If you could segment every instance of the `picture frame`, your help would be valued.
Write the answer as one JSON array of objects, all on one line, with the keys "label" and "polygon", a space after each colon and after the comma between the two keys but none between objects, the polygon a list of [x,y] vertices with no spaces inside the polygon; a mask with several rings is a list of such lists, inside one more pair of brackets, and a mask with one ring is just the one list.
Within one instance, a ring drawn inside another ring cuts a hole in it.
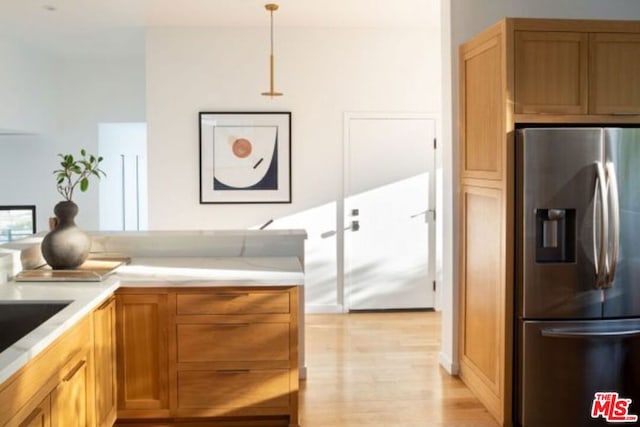
[{"label": "picture frame", "polygon": [[200,204],[291,203],[292,196],[291,175],[291,112],[199,112]]}]

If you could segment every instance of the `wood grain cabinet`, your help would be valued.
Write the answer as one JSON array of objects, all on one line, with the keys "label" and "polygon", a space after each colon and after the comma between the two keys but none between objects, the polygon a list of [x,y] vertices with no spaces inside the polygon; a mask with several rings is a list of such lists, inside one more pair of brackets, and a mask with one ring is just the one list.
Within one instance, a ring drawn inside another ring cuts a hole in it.
[{"label": "wood grain cabinet", "polygon": [[207,425],[263,425],[298,426],[298,287],[198,287],[194,288],[170,288],[141,291],[135,288],[121,288],[117,295],[119,406],[118,426],[134,420],[162,419],[169,427],[199,420]]},{"label": "wood grain cabinet", "polygon": [[513,357],[515,214],[514,202],[515,188],[515,132],[518,127],[534,125],[617,125],[640,124],[640,21],[563,20],[507,18],[462,44],[459,51],[460,103],[460,167],[458,180],[459,238],[458,272],[459,282],[459,375],[501,425],[512,425],[512,387]]},{"label": "wood grain cabinet", "polygon": [[125,289],[117,291],[116,298],[117,372],[118,418],[134,418],[169,417],[168,362],[168,332],[167,291],[152,290],[147,292],[130,293]]},{"label": "wood grain cabinet", "polygon": [[588,114],[588,34],[577,32],[534,31],[515,31],[515,113],[586,114]]},{"label": "wood grain cabinet", "polygon": [[93,358],[93,340],[91,316],[86,316],[0,386],[0,426],[21,427],[75,427],[94,427],[94,381]]},{"label": "wood grain cabinet", "polygon": [[62,370],[62,380],[51,393],[51,427],[81,427],[92,426],[92,403],[93,393],[90,367],[91,361],[90,350],[84,352],[79,356],[72,359]]},{"label": "wood grain cabinet", "polygon": [[[559,31],[551,31],[546,24],[535,30],[516,30],[514,34],[514,97],[516,114],[535,113],[565,115],[640,115],[640,32],[632,22],[623,26],[596,24],[590,32],[588,24],[582,27],[582,31],[567,31],[566,25],[558,25]],[[528,27],[536,27],[529,20]]]},{"label": "wood grain cabinet", "polygon": [[93,312],[94,328],[94,354],[95,376],[95,411],[96,427],[112,427],[116,419],[117,412],[116,369],[116,335],[115,331],[116,305],[115,297],[111,297]]},{"label": "wood grain cabinet", "polygon": [[589,88],[590,112],[594,114],[640,115],[640,33],[597,33],[589,35],[590,59],[590,84]]},{"label": "wood grain cabinet", "polygon": [[[35,406],[29,406],[26,410],[20,411],[23,413],[18,413],[5,427],[51,427],[50,412],[50,396],[48,395],[40,402]],[[26,411],[27,415],[23,415]]]}]

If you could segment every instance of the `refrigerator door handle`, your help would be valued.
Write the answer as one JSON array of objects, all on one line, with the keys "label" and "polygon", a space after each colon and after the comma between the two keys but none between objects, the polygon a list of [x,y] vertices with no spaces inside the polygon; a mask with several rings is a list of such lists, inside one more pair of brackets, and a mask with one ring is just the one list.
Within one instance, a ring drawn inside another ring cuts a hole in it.
[{"label": "refrigerator door handle", "polygon": [[[609,224],[608,215],[608,202],[605,169],[600,161],[595,162],[597,174],[595,193],[599,194],[600,204],[600,216],[598,221],[597,208],[597,204],[594,196],[593,219],[593,238],[594,260],[596,279],[596,287],[600,289],[605,287],[608,274],[608,268],[607,249],[609,240],[608,231]],[[597,237],[598,231],[600,235]]]},{"label": "refrigerator door handle", "polygon": [[619,238],[619,223],[620,219],[619,202],[619,197],[616,173],[614,164],[611,162],[607,162],[606,165],[607,179],[608,177],[607,186],[610,191],[611,199],[610,197],[611,231],[611,245],[607,247],[607,252],[610,252],[608,271],[608,278],[604,287],[608,288],[612,286],[615,278],[617,262],[618,262]]},{"label": "refrigerator door handle", "polygon": [[554,328],[541,329],[541,335],[545,337],[554,338],[627,338],[640,336],[640,329],[604,331],[582,330],[584,331],[577,330]]}]

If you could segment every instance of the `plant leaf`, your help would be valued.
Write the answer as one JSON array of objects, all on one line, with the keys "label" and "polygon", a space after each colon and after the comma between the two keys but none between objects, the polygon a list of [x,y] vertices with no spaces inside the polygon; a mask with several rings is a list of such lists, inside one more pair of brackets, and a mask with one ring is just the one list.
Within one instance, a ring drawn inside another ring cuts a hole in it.
[{"label": "plant leaf", "polygon": [[89,181],[86,177],[82,179],[80,183],[80,188],[82,192],[86,192],[88,188],[89,184]]}]

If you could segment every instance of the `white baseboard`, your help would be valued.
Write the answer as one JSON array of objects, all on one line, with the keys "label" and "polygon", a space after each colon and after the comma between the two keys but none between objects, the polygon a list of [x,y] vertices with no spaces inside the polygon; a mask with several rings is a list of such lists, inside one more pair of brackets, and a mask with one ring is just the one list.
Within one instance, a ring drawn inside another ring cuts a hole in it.
[{"label": "white baseboard", "polygon": [[457,375],[459,370],[459,366],[458,363],[453,362],[451,358],[447,354],[440,352],[438,357],[439,363],[450,375]]},{"label": "white baseboard", "polygon": [[312,314],[335,314],[344,313],[344,309],[342,305],[330,305],[310,304],[306,304],[305,307],[305,313]]}]

